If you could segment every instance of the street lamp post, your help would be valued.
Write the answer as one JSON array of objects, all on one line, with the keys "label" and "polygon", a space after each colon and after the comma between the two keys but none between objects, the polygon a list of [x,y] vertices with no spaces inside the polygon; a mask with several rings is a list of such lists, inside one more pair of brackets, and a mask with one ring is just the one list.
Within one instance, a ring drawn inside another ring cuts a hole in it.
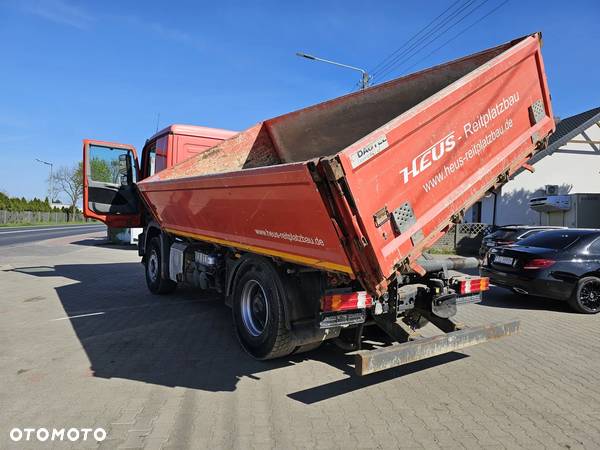
[{"label": "street lamp post", "polygon": [[361,89],[365,89],[369,84],[371,78],[367,72],[363,69],[333,61],[321,58],[301,52],[296,53],[297,56],[312,60],[319,61],[338,66],[346,68],[357,71],[361,73],[361,79],[360,83]]},{"label": "street lamp post", "polygon": [[41,160],[37,158],[35,160],[46,165],[50,166],[50,176],[49,180],[50,190],[50,204],[52,205],[54,199],[52,197],[54,196],[53,189],[53,164],[49,162]]}]

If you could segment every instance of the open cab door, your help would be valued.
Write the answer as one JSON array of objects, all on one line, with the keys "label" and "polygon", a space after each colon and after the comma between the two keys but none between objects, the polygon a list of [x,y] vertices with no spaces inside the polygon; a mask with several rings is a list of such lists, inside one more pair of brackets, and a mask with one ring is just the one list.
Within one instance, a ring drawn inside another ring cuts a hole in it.
[{"label": "open cab door", "polygon": [[85,139],[83,143],[83,212],[86,217],[100,220],[110,227],[137,227],[141,226],[140,200],[136,185],[139,169],[135,148],[129,145]]}]

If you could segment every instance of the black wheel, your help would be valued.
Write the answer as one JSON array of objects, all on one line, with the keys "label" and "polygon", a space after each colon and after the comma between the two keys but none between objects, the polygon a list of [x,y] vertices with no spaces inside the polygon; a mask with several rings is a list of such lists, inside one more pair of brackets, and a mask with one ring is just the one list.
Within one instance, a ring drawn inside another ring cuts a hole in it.
[{"label": "black wheel", "polygon": [[267,260],[255,258],[247,261],[240,269],[240,273],[236,277],[233,295],[233,318],[239,340],[244,349],[254,358],[263,360],[286,356],[292,353],[295,348],[291,334],[285,325],[283,301],[285,301],[284,291],[281,287],[280,274]]},{"label": "black wheel", "polygon": [[594,277],[584,277],[578,281],[577,285],[569,301],[571,308],[577,312],[587,314],[595,314],[600,312],[600,278]]},{"label": "black wheel", "polygon": [[155,237],[150,240],[145,259],[145,272],[148,289],[154,294],[166,294],[175,290],[177,284],[170,279],[166,279],[161,276],[161,264],[162,264],[160,248],[160,237]]}]

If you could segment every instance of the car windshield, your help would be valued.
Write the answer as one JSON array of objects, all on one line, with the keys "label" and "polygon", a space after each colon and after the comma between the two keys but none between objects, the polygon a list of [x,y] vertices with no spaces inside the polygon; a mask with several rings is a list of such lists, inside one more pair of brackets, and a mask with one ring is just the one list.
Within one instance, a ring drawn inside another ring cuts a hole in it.
[{"label": "car windshield", "polygon": [[519,232],[519,230],[515,229],[499,229],[488,236],[486,237],[496,240],[515,240]]},{"label": "car windshield", "polygon": [[524,238],[530,237],[534,235],[539,233],[545,230],[537,230],[533,229],[535,230],[531,230],[524,232],[526,233],[521,234],[521,239],[526,239]]},{"label": "car windshield", "polygon": [[549,231],[537,233],[530,237],[526,238],[519,242],[519,245],[525,246],[545,248],[558,250],[561,249],[565,249],[572,245],[580,239],[582,233],[576,232],[562,231]]}]

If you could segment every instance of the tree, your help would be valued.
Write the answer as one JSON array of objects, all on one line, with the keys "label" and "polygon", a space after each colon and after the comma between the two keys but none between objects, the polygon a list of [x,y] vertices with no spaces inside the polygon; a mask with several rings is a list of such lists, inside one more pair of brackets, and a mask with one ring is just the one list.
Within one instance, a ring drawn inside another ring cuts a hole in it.
[{"label": "tree", "polygon": [[19,212],[25,211],[40,212],[48,212],[52,210],[47,196],[43,201],[35,196],[32,200],[28,200],[23,197],[20,198],[16,197],[10,197],[5,192],[0,190],[0,210],[14,211]]},{"label": "tree", "polygon": [[[117,183],[118,177],[118,164],[115,173],[114,164],[109,165],[105,160],[96,157],[90,160],[91,168],[91,180],[109,183]],[[80,164],[80,171],[81,169],[81,162]]]},{"label": "tree", "polygon": [[10,200],[8,196],[4,191],[0,190],[0,210],[8,210],[9,206]]},{"label": "tree", "polygon": [[[76,204],[83,194],[83,166],[80,161],[78,164],[70,167],[66,166],[60,167],[53,175],[53,182],[58,192],[65,193],[69,201],[71,214],[76,211]],[[115,182],[111,168],[107,162],[100,158],[93,158],[90,160],[91,170],[91,180],[110,183]]]},{"label": "tree", "polygon": [[74,213],[76,209],[76,205],[78,201],[82,196],[83,192],[83,176],[82,163],[70,167],[68,166],[61,166],[53,175],[53,181],[58,191],[63,193],[68,197],[71,212]]}]

